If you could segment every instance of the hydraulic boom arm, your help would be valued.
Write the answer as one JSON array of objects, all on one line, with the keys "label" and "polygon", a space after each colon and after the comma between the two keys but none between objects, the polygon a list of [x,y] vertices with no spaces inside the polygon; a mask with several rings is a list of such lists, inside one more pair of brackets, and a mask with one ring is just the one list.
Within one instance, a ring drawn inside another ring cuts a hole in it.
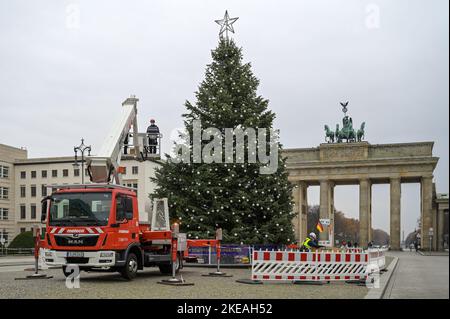
[{"label": "hydraulic boom arm", "polygon": [[132,95],[131,97],[126,99],[122,104],[121,114],[113,124],[110,132],[107,136],[97,155],[87,157],[86,162],[91,182],[96,183],[111,183],[113,175],[116,184],[121,184],[118,169],[119,168],[123,145],[128,143],[129,132],[131,127],[133,127],[133,145],[135,149],[134,155],[140,154],[138,140],[137,115],[137,105],[138,99]]}]

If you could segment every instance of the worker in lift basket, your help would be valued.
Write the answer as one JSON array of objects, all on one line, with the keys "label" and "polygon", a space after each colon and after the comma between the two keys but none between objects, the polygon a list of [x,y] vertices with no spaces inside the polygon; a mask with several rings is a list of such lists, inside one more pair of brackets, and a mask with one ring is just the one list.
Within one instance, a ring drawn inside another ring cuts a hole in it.
[{"label": "worker in lift basket", "polygon": [[315,249],[323,247],[324,246],[319,245],[318,242],[316,234],[313,232],[311,232],[306,238],[303,242],[301,247],[300,250],[302,251],[309,252],[313,249],[311,248],[315,248]]},{"label": "worker in lift basket", "polygon": [[150,126],[148,126],[147,131],[148,140],[149,148],[149,153],[152,154],[156,154],[156,151],[158,143],[159,129],[157,125],[156,126],[155,121],[156,120],[152,119],[150,121]]}]

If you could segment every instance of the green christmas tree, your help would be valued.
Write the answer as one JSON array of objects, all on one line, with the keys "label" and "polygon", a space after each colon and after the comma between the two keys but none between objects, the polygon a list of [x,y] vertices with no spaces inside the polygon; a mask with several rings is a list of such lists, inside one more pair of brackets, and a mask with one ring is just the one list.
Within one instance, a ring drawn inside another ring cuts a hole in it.
[{"label": "green christmas tree", "polygon": [[[171,221],[179,222],[181,231],[185,231],[190,239],[214,237],[215,230],[220,227],[223,231],[223,241],[227,243],[258,244],[268,243],[277,244],[288,244],[294,241],[292,221],[292,190],[281,154],[281,145],[277,143],[278,154],[276,158],[277,168],[273,174],[261,174],[260,168],[265,165],[259,161],[255,163],[249,160],[253,149],[249,143],[249,139],[245,139],[245,159],[240,162],[233,158],[232,162],[225,163],[225,149],[220,156],[223,162],[202,163],[194,163],[193,158],[194,149],[193,122],[200,119],[202,128],[214,127],[219,129],[220,135],[225,138],[225,128],[256,128],[272,128],[275,114],[268,109],[268,101],[257,94],[258,80],[252,73],[250,63],[242,63],[242,50],[231,40],[221,37],[218,47],[212,51],[213,62],[207,66],[205,78],[196,93],[196,103],[185,102],[187,113],[183,115],[187,138],[182,145],[175,145],[178,150],[183,146],[190,151],[189,160],[180,162],[166,154],[168,158],[156,172],[154,182],[158,185],[151,197],[158,198],[168,197]],[[266,141],[267,145],[257,145],[258,149],[269,145],[271,140],[267,136]],[[197,141],[203,146],[208,145],[207,141]],[[233,149],[237,139],[233,139]],[[235,148],[232,153],[237,157]]]}]

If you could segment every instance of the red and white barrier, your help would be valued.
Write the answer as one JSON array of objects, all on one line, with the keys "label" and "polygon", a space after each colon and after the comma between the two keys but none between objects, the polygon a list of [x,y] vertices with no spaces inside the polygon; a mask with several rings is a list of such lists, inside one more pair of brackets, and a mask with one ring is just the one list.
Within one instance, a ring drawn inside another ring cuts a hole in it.
[{"label": "red and white barrier", "polygon": [[282,251],[254,251],[252,263],[252,280],[275,280],[310,281],[358,280],[365,280],[368,274],[367,269],[369,262],[369,257],[368,253],[351,253],[329,252],[304,252]]},{"label": "red and white barrier", "polygon": [[347,253],[362,253],[365,251],[361,248],[343,248],[343,251]]},{"label": "red and white barrier", "polygon": [[373,266],[376,266],[375,269],[382,270],[384,270],[386,267],[385,254],[385,250],[379,249],[368,249],[367,254],[368,252],[370,264]]}]

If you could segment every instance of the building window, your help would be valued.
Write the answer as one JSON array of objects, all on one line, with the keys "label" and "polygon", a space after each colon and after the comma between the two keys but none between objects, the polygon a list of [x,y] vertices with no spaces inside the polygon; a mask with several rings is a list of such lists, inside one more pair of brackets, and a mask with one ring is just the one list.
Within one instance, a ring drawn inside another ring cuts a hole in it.
[{"label": "building window", "polygon": [[138,166],[132,166],[132,173],[133,175],[137,175],[138,173]]},{"label": "building window", "polygon": [[36,172],[37,171],[31,171],[31,178],[36,178],[36,174],[37,176]]},{"label": "building window", "polygon": [[9,167],[5,166],[0,166],[0,178],[8,178],[9,176]]},{"label": "building window", "polygon": [[26,189],[25,185],[21,185],[20,188],[20,197],[22,198],[26,197]]},{"label": "building window", "polygon": [[20,205],[20,219],[24,220],[25,218],[26,220],[26,208],[24,204]]},{"label": "building window", "polygon": [[20,177],[21,179],[25,179],[26,177],[26,172],[25,171],[21,171],[20,173]]},{"label": "building window", "polygon": [[63,177],[68,177],[69,175],[69,170],[67,169],[63,169]]},{"label": "building window", "polygon": [[20,228],[20,233],[22,233],[26,232],[26,228]]},{"label": "building window", "polygon": [[0,220],[8,220],[9,216],[8,215],[9,212],[7,208],[0,208]]},{"label": "building window", "polygon": [[58,176],[57,171],[58,170],[52,170],[52,177],[57,177]]},{"label": "building window", "polygon": [[85,176],[89,176],[89,174],[88,169],[85,169]]},{"label": "building window", "polygon": [[36,206],[35,204],[31,204],[31,219],[34,220],[36,219]]},{"label": "building window", "polygon": [[36,185],[31,185],[31,197],[36,197]]},{"label": "building window", "polygon": [[76,177],[80,176],[80,170],[78,169],[74,169],[74,176]]},{"label": "building window", "polygon": [[0,199],[8,199],[9,193],[9,189],[6,187],[0,187]]},{"label": "building window", "polygon": [[42,170],[41,173],[41,177],[43,178],[47,178],[47,171],[46,170]]},{"label": "building window", "polygon": [[47,195],[47,186],[45,185],[41,185],[41,191],[42,197],[48,196]]}]

